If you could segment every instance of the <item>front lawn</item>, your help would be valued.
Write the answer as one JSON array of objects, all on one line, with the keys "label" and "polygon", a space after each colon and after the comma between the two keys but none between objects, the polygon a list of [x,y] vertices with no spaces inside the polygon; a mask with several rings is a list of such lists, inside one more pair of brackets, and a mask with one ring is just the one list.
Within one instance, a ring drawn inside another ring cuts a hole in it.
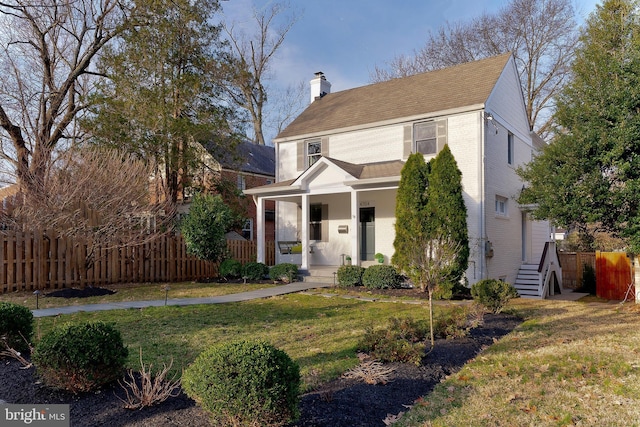
[{"label": "front lawn", "polygon": [[525,315],[526,321],[514,331],[489,348],[485,352],[437,387],[434,392],[416,404],[410,413],[404,416],[397,426],[640,426],[640,311],[633,303],[620,307],[615,304],[531,300],[519,299],[509,305]]},{"label": "front lawn", "polygon": [[210,345],[226,340],[246,338],[257,338],[264,339],[285,351],[300,364],[306,388],[313,388],[315,384],[336,377],[357,364],[356,346],[368,325],[386,326],[390,317],[412,317],[416,319],[428,319],[428,311],[423,305],[363,301],[336,297],[330,298],[312,295],[296,294],[238,303],[186,306],[182,307],[170,306],[76,314],[35,319],[37,334],[44,334],[56,323],[101,320],[114,323],[121,332],[125,343],[130,349],[128,367],[139,369],[139,349],[142,348],[144,361],[158,367],[174,359],[173,369],[179,372],[195,359],[197,355]]}]

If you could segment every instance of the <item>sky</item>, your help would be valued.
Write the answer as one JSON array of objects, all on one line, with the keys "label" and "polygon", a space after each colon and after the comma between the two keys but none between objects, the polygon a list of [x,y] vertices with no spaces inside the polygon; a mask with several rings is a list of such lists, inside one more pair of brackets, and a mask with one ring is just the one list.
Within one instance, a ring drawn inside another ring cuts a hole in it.
[{"label": "sky", "polygon": [[[271,63],[271,85],[282,88],[302,81],[309,82],[317,71],[322,71],[332,86],[330,91],[335,92],[369,84],[376,66],[384,68],[386,64],[399,54],[410,55],[424,45],[429,31],[435,32],[443,23],[465,22],[484,13],[496,13],[509,0],[289,0],[290,7],[299,17]],[[239,28],[252,26],[252,9],[269,8],[276,0],[223,0],[222,5],[225,22],[233,22]],[[580,19],[584,20],[602,0],[573,0]]]}]

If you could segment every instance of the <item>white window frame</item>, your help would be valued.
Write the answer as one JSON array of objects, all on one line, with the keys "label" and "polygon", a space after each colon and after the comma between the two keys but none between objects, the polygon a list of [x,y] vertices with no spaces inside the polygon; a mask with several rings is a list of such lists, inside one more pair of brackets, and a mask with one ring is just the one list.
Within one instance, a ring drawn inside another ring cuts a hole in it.
[{"label": "white window frame", "polygon": [[[447,119],[441,119],[439,120],[434,120],[414,123],[413,128],[413,153],[420,153],[427,156],[437,155],[447,142]],[[429,150],[426,149],[428,146]]]},{"label": "white window frame", "polygon": [[244,175],[240,174],[238,174],[237,177],[237,189],[241,191],[242,191],[246,189],[246,180]]},{"label": "white window frame", "polygon": [[496,216],[501,217],[508,217],[508,200],[507,198],[502,196],[496,195],[495,198],[495,212]]},{"label": "white window frame", "polygon": [[248,232],[249,236],[250,237],[246,240],[254,240],[254,233],[253,220],[254,219],[250,218],[245,221],[245,222],[242,229],[242,233],[243,237],[245,237],[245,233]]},{"label": "white window frame", "polygon": [[307,168],[311,166],[317,162],[321,158],[322,154],[322,141],[319,139],[315,140],[310,140],[305,142],[306,166]]}]

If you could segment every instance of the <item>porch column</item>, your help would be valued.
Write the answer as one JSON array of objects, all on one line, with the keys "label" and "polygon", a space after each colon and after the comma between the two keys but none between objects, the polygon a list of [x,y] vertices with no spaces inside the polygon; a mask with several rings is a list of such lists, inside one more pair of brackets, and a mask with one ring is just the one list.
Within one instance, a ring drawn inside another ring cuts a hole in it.
[{"label": "porch column", "polygon": [[302,203],[301,234],[302,253],[301,254],[301,264],[300,269],[308,271],[309,267],[309,226],[310,222],[309,201],[309,194],[303,194],[301,203]]},{"label": "porch column", "polygon": [[353,265],[360,265],[359,254],[359,232],[360,234],[359,225],[359,195],[357,191],[353,189],[351,191],[351,230],[350,234],[351,240],[351,257]]},{"label": "porch column", "polygon": [[265,226],[264,222],[265,214],[265,205],[263,197],[258,197],[256,203],[256,236],[257,248],[256,261],[261,263],[265,263]]}]

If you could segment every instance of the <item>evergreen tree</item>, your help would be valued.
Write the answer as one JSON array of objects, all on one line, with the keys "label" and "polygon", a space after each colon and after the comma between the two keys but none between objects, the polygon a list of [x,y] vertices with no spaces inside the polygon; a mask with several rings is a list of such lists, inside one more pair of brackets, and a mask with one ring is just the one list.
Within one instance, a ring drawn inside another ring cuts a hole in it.
[{"label": "evergreen tree", "polygon": [[640,31],[638,3],[633,0],[607,0],[589,17],[572,69],[573,79],[557,99],[556,120],[559,126],[555,140],[532,162],[519,172],[528,183],[520,198],[520,202],[538,204],[534,214],[537,218],[550,219],[559,226],[578,228],[586,232],[588,224],[595,224],[598,229],[612,232],[628,239],[631,252],[640,253]]},{"label": "evergreen tree", "polygon": [[84,123],[85,127],[98,143],[128,151],[160,165],[155,177],[166,199],[175,202],[181,193],[191,186],[192,173],[202,161],[202,145],[215,152],[215,146],[229,145],[230,125],[230,112],[224,100],[220,68],[226,59],[226,50],[220,38],[220,28],[212,24],[219,9],[218,1],[158,0],[135,0],[136,7],[145,13],[144,26],[124,32],[113,48],[106,49],[101,59],[100,70],[110,79],[99,87],[99,92],[94,98],[96,105],[90,120]]},{"label": "evergreen tree", "polygon": [[467,211],[462,192],[462,174],[457,165],[456,161],[447,144],[438,155],[430,161],[429,186],[427,192],[427,199],[424,212],[430,234],[432,238],[441,242],[447,241],[452,243],[458,248],[455,260],[450,266],[447,276],[448,281],[452,284],[459,282],[462,278],[467,268],[469,253],[467,218]]},{"label": "evergreen tree", "polygon": [[220,261],[226,253],[227,244],[225,234],[230,230],[232,225],[237,219],[232,211],[224,202],[220,195],[211,195],[195,194],[189,212],[181,222],[180,227],[185,240],[188,253],[196,256],[201,259],[212,261]]},{"label": "evergreen tree", "polygon": [[424,224],[422,212],[426,203],[428,182],[429,166],[424,160],[424,156],[418,152],[409,156],[401,172],[401,177],[396,197],[396,208],[395,215],[396,219],[395,228],[394,253],[390,261],[404,271],[408,271],[411,267],[411,261],[410,256],[416,248],[416,240],[423,232]]}]

